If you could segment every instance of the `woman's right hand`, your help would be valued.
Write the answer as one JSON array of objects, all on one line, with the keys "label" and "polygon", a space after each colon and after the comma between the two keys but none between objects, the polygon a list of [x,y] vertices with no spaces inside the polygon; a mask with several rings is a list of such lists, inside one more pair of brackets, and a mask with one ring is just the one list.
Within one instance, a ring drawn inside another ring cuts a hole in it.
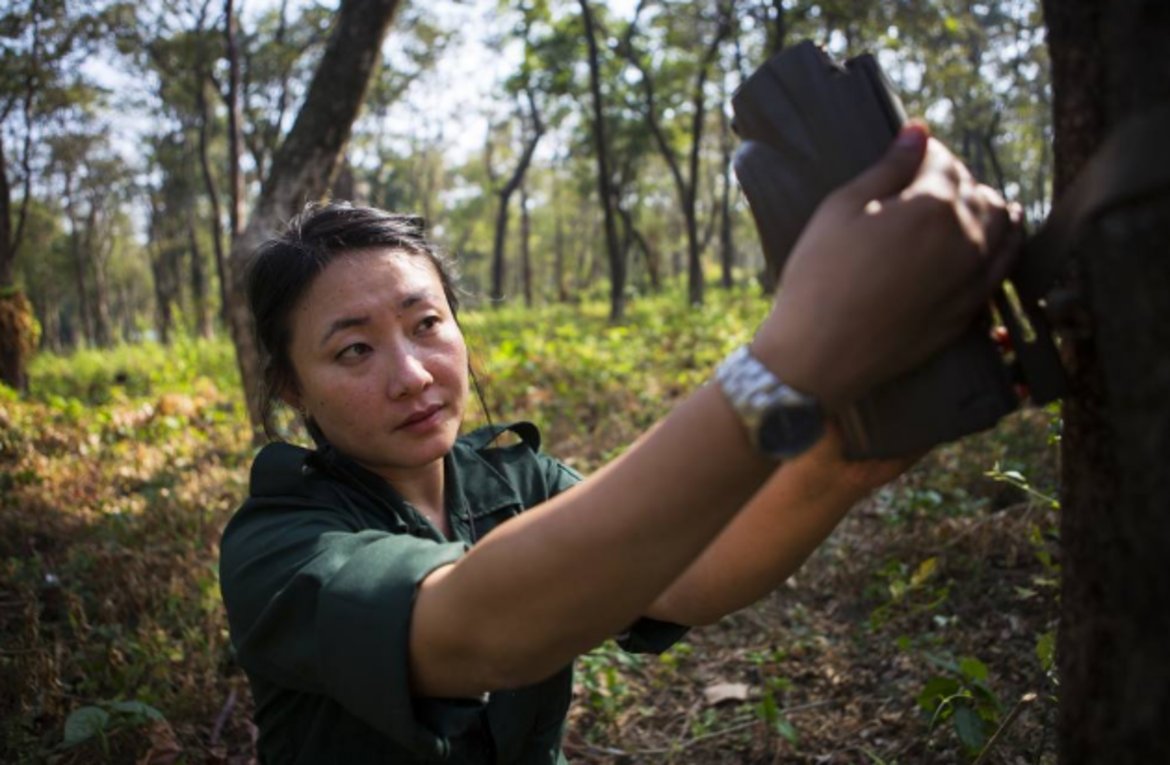
[{"label": "woman's right hand", "polygon": [[888,152],[877,164],[826,198],[809,223],[788,260],[774,309],[753,340],[753,353],[792,387],[814,394],[831,407],[851,401],[871,387],[915,365],[963,331],[1010,269],[1022,239],[1019,209],[1008,206],[997,192],[976,182],[965,167],[918,122],[905,126]]}]

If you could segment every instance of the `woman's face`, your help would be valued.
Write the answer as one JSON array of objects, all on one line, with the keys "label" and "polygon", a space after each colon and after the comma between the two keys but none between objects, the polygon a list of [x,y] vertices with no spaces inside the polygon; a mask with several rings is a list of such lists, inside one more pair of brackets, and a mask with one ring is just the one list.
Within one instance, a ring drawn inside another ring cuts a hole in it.
[{"label": "woman's face", "polygon": [[384,247],[337,257],[316,278],[290,315],[291,329],[290,358],[299,386],[285,397],[315,421],[331,445],[389,480],[439,461],[453,445],[461,423],[468,394],[468,358],[463,336],[453,317],[436,270],[426,257]]}]

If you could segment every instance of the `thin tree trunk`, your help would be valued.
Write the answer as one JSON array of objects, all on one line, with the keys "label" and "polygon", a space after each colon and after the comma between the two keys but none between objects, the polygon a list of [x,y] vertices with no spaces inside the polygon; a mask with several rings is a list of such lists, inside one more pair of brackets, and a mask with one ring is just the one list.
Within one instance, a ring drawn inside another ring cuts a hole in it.
[{"label": "thin tree trunk", "polygon": [[11,190],[9,185],[3,132],[0,130],[0,289],[12,286],[13,282],[13,265],[15,260],[16,250],[11,224]]},{"label": "thin tree trunk", "polygon": [[[228,275],[226,269],[221,203],[218,188],[212,171],[209,154],[211,113],[206,96],[206,81],[198,86],[197,93],[199,120],[199,132],[198,151],[201,173],[210,206],[211,235],[215,262],[216,274],[219,282],[220,316],[226,321],[228,298]],[[236,183],[238,179],[232,178],[232,184]],[[238,176],[238,162],[234,162],[237,169]],[[234,197],[232,201],[233,207],[235,203]]]},{"label": "thin tree trunk", "polygon": [[105,266],[109,253],[103,253],[106,243],[102,234],[99,207],[100,202],[96,199],[96,195],[91,195],[86,227],[87,232],[85,252],[86,258],[92,265],[94,342],[98,348],[108,347],[112,343],[108,292]]},{"label": "thin tree trunk", "polygon": [[245,228],[233,241],[230,259],[229,321],[255,439],[262,438],[262,372],[243,280],[254,250],[307,201],[320,198],[329,187],[380,58],[381,44],[398,4],[397,0],[343,0],[332,33],[292,129],[274,156],[260,194]]},{"label": "thin tree trunk", "polygon": [[610,270],[611,296],[610,321],[615,323],[624,320],[625,302],[626,264],[619,247],[614,208],[614,202],[609,164],[610,160],[604,117],[604,109],[600,83],[600,62],[593,17],[588,0],[579,0],[585,29],[590,77],[590,89],[592,101],[592,124],[598,171],[598,192],[604,220],[606,248]]},{"label": "thin tree trunk", "polygon": [[67,172],[65,177],[66,191],[66,211],[70,224],[70,250],[74,268],[74,277],[78,300],[78,311],[80,315],[84,340],[89,346],[94,344],[95,336],[86,275],[86,263],[83,248],[81,226],[77,218],[71,174]]},{"label": "thin tree trunk", "polygon": [[[1170,348],[1165,329],[1170,326],[1170,199],[1163,198],[1114,210],[1080,242],[1067,286],[1080,296],[1089,319],[1086,332],[1066,337],[1063,347],[1071,372],[1072,388],[1063,408],[1062,463],[1062,587],[1058,661],[1061,681],[1060,762],[1064,765],[1136,765],[1170,760],[1170,659],[1165,648],[1170,644],[1170,512],[1170,474],[1165,465],[1170,448]],[[1056,200],[1111,129],[1131,115],[1170,102],[1170,61],[1163,52],[1170,35],[1170,8],[1161,0],[1044,0],[1053,75]]]},{"label": "thin tree trunk", "polygon": [[528,198],[525,184],[521,184],[520,189],[521,227],[521,253],[522,285],[526,308],[531,308],[533,304],[532,275],[532,268],[530,250],[530,231],[531,225],[528,207]]},{"label": "thin tree trunk", "polygon": [[[229,70],[228,91],[228,120],[229,224],[229,230],[233,242],[242,233],[244,222],[244,183],[241,166],[243,150],[241,90],[240,85],[240,54],[238,42],[238,23],[233,0],[225,0],[225,44]],[[223,273],[229,277],[228,292],[230,292],[230,269]]]},{"label": "thin tree trunk", "polygon": [[196,324],[196,331],[201,338],[210,338],[213,333],[210,307],[208,301],[207,277],[204,256],[199,246],[196,223],[193,211],[189,209],[188,214],[187,228],[190,263],[190,272],[192,300]]},{"label": "thin tree trunk", "polygon": [[684,220],[687,249],[688,301],[691,305],[701,305],[703,301],[704,283],[697,217],[698,177],[706,104],[705,88],[720,45],[732,33],[729,7],[725,5],[718,9],[717,29],[701,60],[692,92],[692,117],[690,129],[690,149],[687,159],[687,173],[685,177],[679,160],[658,119],[654,82],[651,74],[630,45],[625,48],[628,61],[640,71],[645,101],[645,112],[649,128],[661,155],[667,164],[675,184]]},{"label": "thin tree trunk", "polygon": [[721,186],[720,203],[720,242],[721,286],[725,289],[730,289],[734,283],[733,271],[736,258],[736,254],[733,237],[733,223],[731,211],[731,198],[733,185],[731,178],[732,156],[732,138],[730,126],[726,111],[722,105],[728,103],[725,84],[721,84],[722,102],[720,109]]}]

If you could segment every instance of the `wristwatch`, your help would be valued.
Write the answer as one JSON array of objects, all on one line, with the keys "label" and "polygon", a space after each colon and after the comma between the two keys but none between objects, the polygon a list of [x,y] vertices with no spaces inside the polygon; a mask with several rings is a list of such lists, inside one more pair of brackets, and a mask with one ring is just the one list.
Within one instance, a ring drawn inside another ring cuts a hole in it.
[{"label": "wristwatch", "polygon": [[750,353],[748,346],[744,345],[731,352],[719,365],[715,374],[716,382],[741,419],[753,447],[762,454],[776,460],[792,458],[810,448],[824,432],[825,416],[819,401],[814,397],[796,390],[784,383]]}]

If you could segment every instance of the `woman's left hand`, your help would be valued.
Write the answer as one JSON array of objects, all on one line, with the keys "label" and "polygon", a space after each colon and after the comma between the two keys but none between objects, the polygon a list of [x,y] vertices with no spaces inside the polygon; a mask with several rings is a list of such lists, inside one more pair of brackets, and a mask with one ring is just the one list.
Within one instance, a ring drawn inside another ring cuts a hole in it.
[{"label": "woman's left hand", "polygon": [[821,493],[826,491],[841,492],[859,499],[896,478],[915,464],[925,453],[900,458],[886,459],[852,460],[846,458],[844,451],[844,440],[840,429],[834,421],[828,421],[825,436],[809,451],[785,463],[781,469],[797,474],[809,492]]}]

